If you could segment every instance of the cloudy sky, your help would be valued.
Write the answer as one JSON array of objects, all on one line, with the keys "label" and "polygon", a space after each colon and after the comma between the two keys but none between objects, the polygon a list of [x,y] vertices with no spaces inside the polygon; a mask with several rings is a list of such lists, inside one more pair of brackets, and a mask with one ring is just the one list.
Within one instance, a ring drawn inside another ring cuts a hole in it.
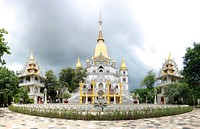
[{"label": "cloudy sky", "polygon": [[186,51],[186,48],[192,46],[194,42],[200,42],[200,0],[150,0],[72,0],[61,0],[57,1],[53,0],[0,0],[0,28],[4,28],[10,33],[5,37],[8,42],[8,45],[11,49],[11,55],[5,55],[4,58],[7,62],[6,66],[11,69],[16,71],[21,69],[27,60],[32,50],[44,73],[48,70],[52,69],[57,75],[62,68],[75,67],[78,57],[80,57],[82,65],[85,66],[85,61],[93,56],[99,29],[98,19],[99,19],[100,10],[103,18],[103,34],[108,50],[109,55],[112,59],[116,59],[118,67],[119,69],[123,57],[129,70],[129,81],[130,89],[134,89],[140,86],[140,83],[148,71],[153,69],[158,76],[158,72],[169,53],[172,53],[172,58],[174,58],[181,70],[183,66],[183,57]]}]

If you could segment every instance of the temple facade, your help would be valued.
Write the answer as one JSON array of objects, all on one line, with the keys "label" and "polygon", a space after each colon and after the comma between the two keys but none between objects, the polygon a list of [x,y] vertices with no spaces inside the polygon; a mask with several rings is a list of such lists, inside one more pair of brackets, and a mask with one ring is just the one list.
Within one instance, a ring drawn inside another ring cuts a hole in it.
[{"label": "temple facade", "polygon": [[[117,69],[116,62],[115,60],[110,58],[108,54],[107,47],[104,41],[102,30],[102,24],[103,22],[101,16],[100,17],[99,21],[100,27],[99,34],[97,39],[97,43],[95,47],[94,55],[93,55],[89,61],[89,58],[86,62],[86,77],[84,80],[84,82],[80,82],[79,86],[79,92],[75,100],[73,96],[72,97],[69,101],[70,102],[78,102],[82,104],[94,104],[96,100],[97,102],[100,93],[103,97],[103,98],[107,104],[119,104],[127,102],[132,102],[132,98],[129,94],[128,75],[128,70],[124,60],[122,60],[122,62],[121,66],[119,70]],[[78,57],[77,65],[76,63],[76,68],[83,68]]]},{"label": "temple facade", "polygon": [[44,95],[45,94],[41,93],[41,88],[45,87],[44,86],[45,79],[35,58],[32,52],[27,62],[24,67],[21,71],[19,75],[18,74],[19,81],[20,79],[19,87],[27,87],[28,89],[28,95],[30,99],[33,99],[35,104],[40,103],[44,100]]},{"label": "temple facade", "polygon": [[168,58],[164,63],[162,66],[161,70],[160,68],[159,76],[157,78],[160,82],[157,86],[161,88],[161,93],[157,95],[158,99],[158,104],[167,104],[168,102],[168,97],[165,97],[164,94],[164,88],[170,85],[170,84],[179,82],[183,77],[180,73],[178,69],[177,65],[173,59],[172,61],[171,54],[169,54]]}]

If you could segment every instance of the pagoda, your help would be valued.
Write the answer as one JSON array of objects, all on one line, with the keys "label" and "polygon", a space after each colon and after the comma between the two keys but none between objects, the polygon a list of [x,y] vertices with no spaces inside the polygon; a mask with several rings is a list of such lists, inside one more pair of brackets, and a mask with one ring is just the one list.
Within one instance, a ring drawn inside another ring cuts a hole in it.
[{"label": "pagoda", "polygon": [[167,60],[166,60],[162,66],[162,69],[160,69],[159,76],[158,75],[157,80],[160,80],[160,83],[156,86],[161,88],[161,93],[157,95],[158,99],[158,104],[167,104],[168,102],[168,97],[165,97],[164,94],[164,88],[170,85],[170,84],[179,82],[183,77],[180,73],[178,69],[177,65],[174,60],[174,58],[172,61],[171,54],[170,52]]},{"label": "pagoda", "polygon": [[[103,39],[102,24],[103,23],[101,15],[100,14],[99,23],[100,26],[99,33],[97,40],[97,43],[95,47],[94,55],[92,56],[90,60],[88,58],[86,61],[86,76],[84,82],[80,82],[79,85],[79,93],[73,96],[69,99],[69,102],[76,102],[82,104],[93,104],[98,101],[100,95],[103,96],[103,100],[108,104],[132,103],[132,98],[129,94],[128,77],[128,69],[126,65],[124,60],[122,60],[122,63],[120,69],[118,70],[116,66],[116,62],[115,60],[110,58],[107,49],[104,38]],[[79,57],[76,65],[76,69],[82,68]]]},{"label": "pagoda", "polygon": [[18,74],[19,81],[20,79],[19,87],[27,87],[28,89],[28,95],[30,99],[33,99],[35,104],[40,103],[44,100],[44,95],[45,94],[41,93],[41,88],[43,88],[44,87],[45,77],[43,76],[39,66],[33,54],[33,52],[31,52],[30,57],[29,57],[27,62],[24,67],[21,71],[19,75]]}]

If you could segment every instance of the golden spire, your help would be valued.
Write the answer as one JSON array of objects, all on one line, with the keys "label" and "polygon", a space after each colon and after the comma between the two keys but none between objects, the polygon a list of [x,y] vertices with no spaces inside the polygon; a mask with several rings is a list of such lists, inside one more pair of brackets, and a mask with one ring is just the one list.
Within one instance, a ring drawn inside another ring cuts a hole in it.
[{"label": "golden spire", "polygon": [[172,60],[171,53],[169,53],[168,58],[168,60]]},{"label": "golden spire", "polygon": [[97,40],[97,44],[95,50],[94,58],[97,57],[102,54],[104,57],[109,58],[108,56],[107,49],[107,48],[104,42],[102,31],[102,26],[101,26],[103,22],[102,20],[101,13],[100,14],[99,22],[100,26],[99,36]]},{"label": "golden spire", "polygon": [[103,20],[102,22],[101,12],[100,15],[99,22],[98,22],[100,25],[99,35],[97,41],[98,43],[99,40],[103,40],[104,42],[102,31],[102,26]]},{"label": "golden spire", "polygon": [[78,58],[76,66],[77,69],[82,68],[79,57]]},{"label": "golden spire", "polygon": [[122,61],[121,68],[119,69],[123,70],[127,70],[127,69],[124,59],[122,59]]}]

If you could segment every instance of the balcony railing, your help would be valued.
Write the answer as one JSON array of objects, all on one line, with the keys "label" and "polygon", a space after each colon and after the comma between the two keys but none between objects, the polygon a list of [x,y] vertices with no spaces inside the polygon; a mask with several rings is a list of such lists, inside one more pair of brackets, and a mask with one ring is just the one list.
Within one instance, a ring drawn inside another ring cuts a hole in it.
[{"label": "balcony railing", "polygon": [[26,86],[33,85],[37,86],[44,87],[44,83],[38,82],[22,82],[24,83],[20,83],[19,86]]}]

